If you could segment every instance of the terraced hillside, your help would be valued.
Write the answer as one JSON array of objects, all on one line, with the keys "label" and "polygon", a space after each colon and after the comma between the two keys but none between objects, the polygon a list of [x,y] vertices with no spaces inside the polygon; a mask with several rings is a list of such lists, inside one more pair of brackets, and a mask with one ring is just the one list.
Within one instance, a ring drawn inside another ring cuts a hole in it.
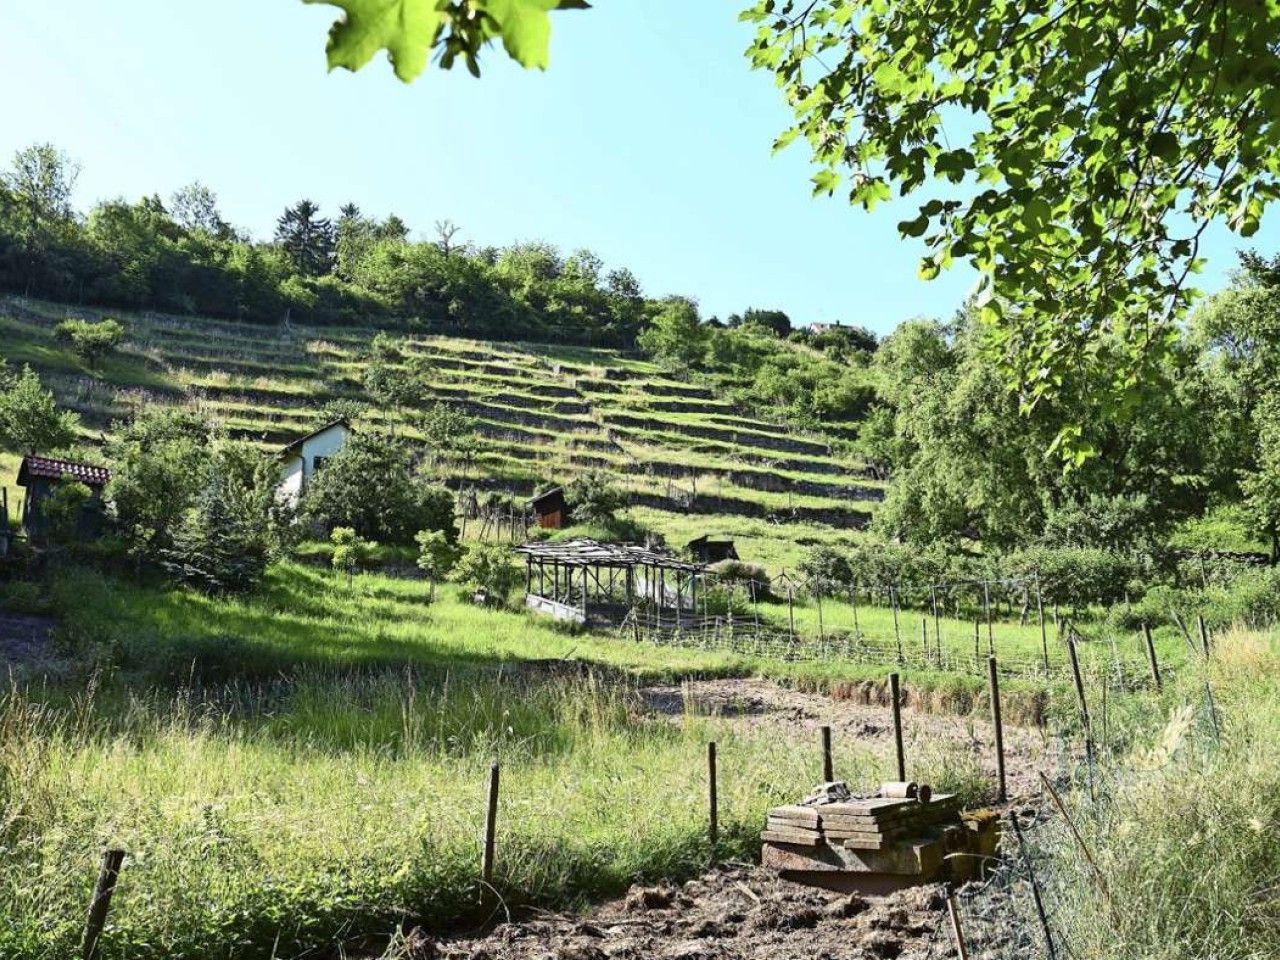
[{"label": "terraced hillside", "polygon": [[[536,486],[594,468],[609,471],[628,492],[634,517],[677,545],[704,533],[737,537],[744,558],[778,568],[793,563],[808,544],[847,541],[866,525],[884,487],[843,450],[845,442],[747,415],[703,386],[671,379],[652,363],[614,351],[529,344],[497,344],[434,336],[406,337],[398,365],[419,378],[423,404],[447,403],[476,418],[479,445],[472,461],[441,468],[450,484],[530,495]],[[35,367],[62,401],[82,414],[87,440],[100,443],[116,421],[141,404],[189,405],[208,413],[232,434],[269,446],[282,444],[316,426],[338,400],[366,403],[364,418],[416,439],[419,409],[379,409],[362,387],[374,331],[366,328],[263,326],[112,312],[127,325],[123,351],[92,372],[52,338],[52,326],[70,314],[94,318],[97,312],[32,301],[0,302],[0,356]]]}]

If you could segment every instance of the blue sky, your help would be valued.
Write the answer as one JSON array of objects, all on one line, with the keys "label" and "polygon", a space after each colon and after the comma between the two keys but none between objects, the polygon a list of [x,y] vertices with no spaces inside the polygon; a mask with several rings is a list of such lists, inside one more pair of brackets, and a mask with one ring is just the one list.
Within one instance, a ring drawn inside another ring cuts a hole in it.
[{"label": "blue sky", "polygon": [[[743,55],[752,31],[735,19],[743,0],[599,0],[594,10],[556,14],[549,72],[523,71],[492,50],[478,82],[464,71],[430,72],[412,86],[399,83],[381,58],[359,74],[325,72],[323,45],[337,8],[288,0],[221,0],[216,2],[63,0],[8,5],[0,20],[0,84],[6,92],[0,159],[34,141],[54,141],[83,164],[76,202],[171,191],[197,178],[218,192],[225,217],[264,238],[282,207],[303,196],[312,197],[332,213],[349,199],[376,216],[396,211],[422,236],[438,218],[461,224],[465,239],[485,245],[544,238],[564,248],[591,247],[611,265],[630,266],[650,294],[683,293],[698,298],[706,315],[725,315],[749,306],[782,308],[799,323],[842,319],[885,332],[912,315],[949,316],[972,285],[972,274],[957,269],[930,283],[916,279],[919,241],[898,239],[895,225],[913,209],[899,202],[866,214],[840,199],[811,199],[803,146],[773,157],[769,147],[788,117],[770,76],[751,72]],[[1220,287],[1240,242],[1219,228],[1204,246],[1210,267],[1198,282],[1205,290]],[[1280,247],[1274,216],[1250,242],[1267,253]]]}]

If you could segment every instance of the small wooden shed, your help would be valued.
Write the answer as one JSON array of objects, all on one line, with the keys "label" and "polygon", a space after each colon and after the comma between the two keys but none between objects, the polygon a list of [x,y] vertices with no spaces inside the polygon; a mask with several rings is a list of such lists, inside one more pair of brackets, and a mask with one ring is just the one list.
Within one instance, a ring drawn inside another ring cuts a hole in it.
[{"label": "small wooden shed", "polygon": [[83,537],[96,536],[100,529],[102,514],[102,491],[111,478],[111,471],[103,467],[55,458],[31,455],[22,459],[16,483],[26,489],[22,509],[22,524],[27,536],[33,540],[43,538],[47,532],[47,525],[40,506],[63,482],[79,482],[89,488],[93,495],[79,520],[79,534]]},{"label": "small wooden shed", "polygon": [[561,529],[569,524],[569,513],[567,500],[561,487],[556,487],[530,500],[529,505],[534,515],[538,526],[545,529]]},{"label": "small wooden shed", "polygon": [[708,565],[731,559],[735,560],[739,559],[734,541],[727,539],[711,539],[710,535],[704,535],[687,543],[686,550],[695,561],[701,564]]}]

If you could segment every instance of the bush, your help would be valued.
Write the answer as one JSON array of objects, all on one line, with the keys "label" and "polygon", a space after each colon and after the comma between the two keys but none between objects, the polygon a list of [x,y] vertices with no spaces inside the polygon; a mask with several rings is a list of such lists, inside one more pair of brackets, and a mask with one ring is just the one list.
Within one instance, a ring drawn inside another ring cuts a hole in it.
[{"label": "bush", "polygon": [[114,473],[106,492],[122,533],[142,556],[152,559],[172,544],[175,535],[208,477],[206,471],[210,453],[211,425],[198,415],[178,410],[159,408],[144,413],[126,426],[116,425],[118,438],[107,447]]},{"label": "bush", "polygon": [[613,484],[608,475],[601,471],[592,470],[575,477],[565,488],[565,495],[572,516],[575,522],[607,525],[613,521],[617,512],[626,505],[625,495]]},{"label": "bush", "polygon": [[349,587],[355,571],[368,566],[378,545],[361,537],[350,527],[338,527],[331,532],[330,540],[334,548],[331,560],[333,567],[337,570],[347,572]]},{"label": "bush", "polygon": [[53,332],[56,341],[70,345],[74,353],[89,366],[96,366],[99,361],[116,350],[124,336],[124,328],[117,320],[107,319],[96,323],[80,319],[68,318],[57,324]]},{"label": "bush", "polygon": [[89,487],[80,482],[64,479],[41,504],[41,512],[48,524],[47,533],[50,540],[58,544],[67,544],[77,539],[82,519],[93,498],[93,494]]},{"label": "bush", "polygon": [[247,443],[223,442],[214,446],[204,470],[203,482],[173,538],[173,545],[161,552],[161,564],[174,578],[214,594],[244,593],[257,587],[264,577],[269,559],[282,548],[274,521],[275,464]]},{"label": "bush", "polygon": [[754,592],[755,597],[762,600],[772,597],[769,577],[763,567],[747,563],[740,560],[727,559],[711,565],[709,569],[718,579],[721,584],[730,585],[740,585]]},{"label": "bush", "polygon": [[820,545],[813,548],[798,565],[798,571],[805,579],[810,593],[817,596],[829,596],[846,588],[853,580],[853,573],[848,558],[842,551],[827,545]]},{"label": "bush", "polygon": [[1112,604],[1122,601],[1131,592],[1139,592],[1135,579],[1141,571],[1134,560],[1106,550],[1087,548],[1064,548],[1034,547],[1008,554],[1002,565],[1006,576],[1019,579],[1039,579],[1043,601],[1077,608],[1086,607],[1093,603]]},{"label": "bush", "polygon": [[489,601],[501,605],[505,604],[510,594],[521,581],[522,572],[513,559],[510,548],[499,544],[478,543],[471,546],[453,571],[453,580],[474,590],[484,589]]},{"label": "bush", "polygon": [[354,433],[344,446],[312,480],[303,497],[300,510],[303,517],[327,530],[343,527],[351,528],[361,537],[395,545],[413,545],[415,536],[421,530],[441,530],[454,537],[454,497],[446,488],[430,484],[415,476],[409,451],[401,442],[373,433]]},{"label": "bush", "polygon": [[416,564],[431,580],[433,595],[435,583],[449,574],[457,564],[462,554],[462,548],[441,530],[419,531],[415,539],[420,551]]}]

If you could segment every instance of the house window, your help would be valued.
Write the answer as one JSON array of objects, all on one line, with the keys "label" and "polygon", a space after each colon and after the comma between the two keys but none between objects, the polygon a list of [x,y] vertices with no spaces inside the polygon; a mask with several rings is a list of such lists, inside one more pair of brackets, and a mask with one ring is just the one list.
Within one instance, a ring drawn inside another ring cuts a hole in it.
[{"label": "house window", "polygon": [[329,458],[324,456],[315,456],[313,459],[313,472],[319,472],[327,462]]}]

